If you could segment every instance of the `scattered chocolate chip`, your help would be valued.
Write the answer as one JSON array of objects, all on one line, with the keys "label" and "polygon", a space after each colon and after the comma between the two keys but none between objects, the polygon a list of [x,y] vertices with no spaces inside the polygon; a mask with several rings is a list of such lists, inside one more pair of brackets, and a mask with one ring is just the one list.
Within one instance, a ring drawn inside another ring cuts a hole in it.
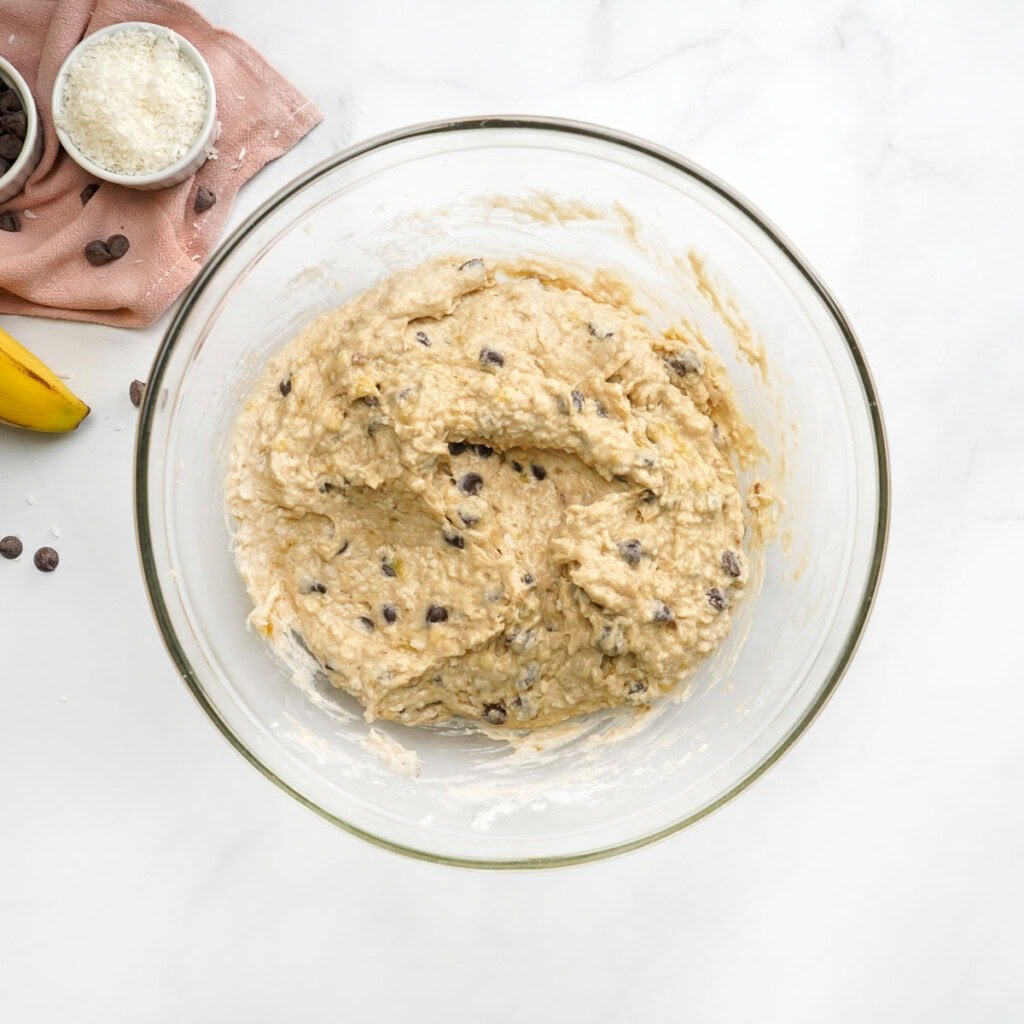
[{"label": "scattered chocolate chip", "polygon": [[619,554],[627,564],[633,567],[638,566],[641,560],[642,552],[642,546],[639,539],[634,538],[626,541],[619,542],[618,545]]},{"label": "scattered chocolate chip", "polygon": [[503,367],[505,362],[503,355],[495,350],[486,347],[481,350],[479,358],[482,365],[486,367]]},{"label": "scattered chocolate chip", "polygon": [[484,265],[483,259],[479,258],[474,258],[463,263],[458,269],[462,271],[469,269],[482,269]]},{"label": "scattered chocolate chip", "polygon": [[662,602],[657,602],[653,616],[653,621],[661,623],[669,623],[675,621],[675,613],[669,606]]},{"label": "scattered chocolate chip", "polygon": [[93,182],[84,186],[80,192],[80,199],[82,206],[85,206],[100,188],[100,184]]},{"label": "scattered chocolate chip", "polygon": [[284,381],[280,382],[278,386],[280,392],[282,396],[287,397],[290,393],[292,389],[292,380],[290,376]]},{"label": "scattered chocolate chip", "polygon": [[396,607],[392,604],[386,603],[381,606],[381,614],[387,624],[394,624],[398,618],[398,613]]},{"label": "scattered chocolate chip", "polygon": [[346,538],[342,543],[334,556],[337,557],[345,554],[349,548],[349,542]]},{"label": "scattered chocolate chip", "polygon": [[539,668],[536,664],[528,665],[524,671],[516,680],[515,685],[517,690],[522,691],[530,689],[536,681],[539,675]]},{"label": "scattered chocolate chip", "polygon": [[16,213],[9,211],[0,213],[0,230],[11,232],[16,232],[20,231],[20,221]]},{"label": "scattered chocolate chip", "polygon": [[109,262],[113,257],[106,243],[101,240],[95,240],[88,243],[85,247],[85,255],[88,262],[94,266],[101,266]]},{"label": "scattered chocolate chip", "polygon": [[362,627],[368,632],[373,632],[375,627],[373,620],[365,616],[360,616],[357,620]]},{"label": "scattered chocolate chip", "polygon": [[738,578],[741,574],[741,567],[735,553],[729,550],[725,550],[721,557],[721,565],[724,572],[728,575],[734,578]]},{"label": "scattered chocolate chip", "polygon": [[609,330],[605,330],[598,328],[592,324],[588,324],[588,329],[591,336],[599,340],[608,340],[614,337],[614,332]]},{"label": "scattered chocolate chip", "polygon": [[146,384],[139,380],[135,379],[130,383],[129,390],[130,401],[134,407],[139,408],[145,394]]},{"label": "scattered chocolate chip", "polygon": [[448,610],[442,606],[436,605],[430,605],[426,611],[425,620],[428,624],[434,624],[444,622],[448,620]]},{"label": "scattered chocolate chip", "polygon": [[522,580],[523,584],[528,587],[532,587],[535,581],[533,575],[528,572],[522,575]]},{"label": "scattered chocolate chip", "polygon": [[20,154],[22,147],[22,139],[11,133],[0,134],[0,157],[13,162]]},{"label": "scattered chocolate chip", "polygon": [[484,484],[483,477],[478,473],[470,472],[465,474],[459,479],[458,484],[460,490],[469,495],[478,495]]},{"label": "scattered chocolate chip", "polygon": [[463,535],[454,530],[449,527],[445,527],[442,531],[442,535],[445,542],[449,545],[462,551],[465,547],[465,540]]},{"label": "scattered chocolate chip", "polygon": [[531,473],[536,481],[543,481],[547,475],[546,469],[540,465],[531,463]]},{"label": "scattered chocolate chip", "polygon": [[56,550],[51,547],[46,546],[38,549],[34,555],[34,563],[37,569],[43,572],[51,572],[55,570],[59,563],[59,556]]},{"label": "scattered chocolate chip", "polygon": [[604,625],[595,645],[608,657],[618,657],[626,652],[626,644],[624,634],[621,627],[617,625]]},{"label": "scattered chocolate chip", "polygon": [[491,724],[496,725],[501,725],[506,723],[508,716],[507,710],[504,702],[500,701],[496,703],[485,705],[483,712],[484,719]]},{"label": "scattered chocolate chip", "polygon": [[702,363],[698,356],[691,352],[685,351],[667,358],[666,362],[673,371],[682,376],[693,373],[701,373],[703,368]]},{"label": "scattered chocolate chip", "polygon": [[522,464],[515,460],[510,460],[509,463],[510,467],[517,473],[522,472],[523,468]]},{"label": "scattered chocolate chip", "polygon": [[606,406],[601,400],[597,399],[595,402],[595,410],[598,416],[604,418],[608,418],[608,412]]},{"label": "scattered chocolate chip", "polygon": [[115,234],[108,238],[106,244],[112,259],[116,260],[122,258],[128,251],[130,247],[130,243],[127,237],[122,234]]},{"label": "scattered chocolate chip", "polygon": [[647,692],[648,688],[648,684],[643,681],[633,681],[628,688],[628,694],[632,695]]},{"label": "scattered chocolate chip", "polygon": [[472,446],[464,442],[450,442],[447,447],[450,455],[455,456],[459,456]]},{"label": "scattered chocolate chip", "polygon": [[418,330],[415,335],[415,340],[425,347],[431,347],[431,342],[429,337],[426,332],[422,330]]},{"label": "scattered chocolate chip", "polygon": [[573,408],[578,412],[582,411],[584,404],[584,397],[583,392],[578,389],[573,389],[570,394]]},{"label": "scattered chocolate chip", "polygon": [[474,446],[475,453],[481,458],[488,459],[494,454],[494,450],[485,444],[478,444]]},{"label": "scattered chocolate chip", "polygon": [[320,493],[327,494],[332,492],[338,489],[334,483],[325,480],[318,483],[318,490]]},{"label": "scattered chocolate chip", "polygon": [[657,496],[654,491],[645,488],[640,495],[640,499],[643,503],[648,504],[656,500]]},{"label": "scattered chocolate chip", "polygon": [[311,593],[326,594],[327,588],[325,584],[321,582],[310,582],[305,590],[305,593]]},{"label": "scattered chocolate chip", "polygon": [[0,556],[9,560],[17,558],[23,553],[23,545],[21,540],[17,536],[9,535],[0,539]]},{"label": "scattered chocolate chip", "polygon": [[384,576],[391,578],[397,578],[397,571],[393,564],[390,563],[386,558],[382,558],[380,564],[381,570]]},{"label": "scattered chocolate chip", "polygon": [[0,131],[8,133],[23,141],[27,132],[27,118],[24,111],[16,111],[0,116]]},{"label": "scattered chocolate chip", "polygon": [[725,597],[719,588],[711,588],[706,593],[709,604],[718,611],[726,610],[727,602]]},{"label": "scattered chocolate chip", "polygon": [[379,397],[370,395],[360,397],[361,403],[368,407],[374,408],[379,407],[380,403]]},{"label": "scattered chocolate chip", "polygon": [[197,191],[194,203],[194,208],[195,212],[200,213],[207,211],[216,203],[217,199],[215,194],[206,186],[200,186]]}]

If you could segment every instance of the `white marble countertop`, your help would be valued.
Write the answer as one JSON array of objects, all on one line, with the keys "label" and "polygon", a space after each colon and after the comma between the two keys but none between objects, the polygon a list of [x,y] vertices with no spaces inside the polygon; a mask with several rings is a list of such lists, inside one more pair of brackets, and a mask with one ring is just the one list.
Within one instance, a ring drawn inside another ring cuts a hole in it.
[{"label": "white marble countertop", "polygon": [[858,331],[881,393],[892,449],[894,508],[889,559],[876,611],[853,667],[818,723],[759,785],[696,827],[641,852],[586,867],[537,874],[470,872],[401,859],[338,832],[263,780],[222,740],[176,676],[150,618],[134,547],[130,486],[135,413],[125,397],[129,380],[146,375],[164,324],[140,332],[9,318],[4,325],[63,373],[94,405],[88,427],[63,440],[0,432],[0,532],[19,532],[31,551],[59,528],[62,566],[52,577],[0,564],[0,1019],[13,1022],[272,1022],[288,1020],[821,1022],[1018,1021],[1024,1005],[1024,679],[1018,649],[1024,533],[1024,312],[1020,256],[1024,7],[1013,3],[677,3],[526,0],[406,4],[295,0],[284,6],[201,0],[201,10],[249,39],[324,108],[326,123],[241,191],[233,222],[299,171],[349,143],[408,122],[471,113],[542,113],[603,122],[677,149],[735,185],[783,228],[835,291]]}]

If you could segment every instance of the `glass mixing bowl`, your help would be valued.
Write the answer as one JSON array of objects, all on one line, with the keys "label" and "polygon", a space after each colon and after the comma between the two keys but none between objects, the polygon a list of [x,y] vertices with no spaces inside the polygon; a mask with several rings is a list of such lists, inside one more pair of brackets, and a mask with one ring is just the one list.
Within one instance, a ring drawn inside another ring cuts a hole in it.
[{"label": "glass mixing bowl", "polygon": [[[606,129],[548,119],[490,118],[421,125],[361,143],[308,172],[265,203],[220,247],[183,300],[156,358],[141,416],[135,467],[136,520],[143,570],[157,622],[179,672],[211,719],[250,762],[292,796],[344,829],[395,851],[465,865],[534,867],[582,861],[637,847],[690,824],[743,790],[781,756],[820,711],[849,663],[868,616],[882,564],[888,516],[888,469],[881,416],[864,359],[843,313],[804,261],[761,213],[708,173],[670,152]],[[622,710],[595,715],[542,749],[515,747],[457,724],[433,730],[364,722],[355,701],[314,677],[298,683],[245,623],[251,606],[231,557],[223,494],[227,441],[237,409],[268,357],[307,322],[395,270],[440,255],[484,256],[498,260],[543,256],[586,271],[609,269],[630,281],[658,327],[684,314],[711,342],[732,375],[740,403],[771,455],[744,477],[767,476],[782,497],[778,542],[750,548],[755,577],[725,644],[651,713],[634,722]],[[741,311],[767,353],[767,375],[743,357],[735,337]],[[719,294],[696,281],[686,253],[700,253],[723,287]]]}]

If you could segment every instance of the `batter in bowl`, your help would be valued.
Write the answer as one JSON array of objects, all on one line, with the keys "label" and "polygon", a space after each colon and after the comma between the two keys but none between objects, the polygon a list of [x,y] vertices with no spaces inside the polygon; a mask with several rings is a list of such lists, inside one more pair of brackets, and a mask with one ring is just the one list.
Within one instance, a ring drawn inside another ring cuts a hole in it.
[{"label": "batter in bowl", "polygon": [[454,715],[510,728],[534,728],[605,707],[647,703],[668,690],[723,641],[748,574],[742,546],[745,508],[731,460],[757,444],[737,414],[725,372],[711,353],[684,338],[657,334],[624,302],[602,301],[561,279],[511,267],[500,276],[481,259],[451,259],[398,274],[312,323],[272,359],[236,421],[226,487],[236,561],[255,606],[250,622],[274,643],[301,645],[331,680],[363,703],[367,715],[415,725],[436,723]]}]

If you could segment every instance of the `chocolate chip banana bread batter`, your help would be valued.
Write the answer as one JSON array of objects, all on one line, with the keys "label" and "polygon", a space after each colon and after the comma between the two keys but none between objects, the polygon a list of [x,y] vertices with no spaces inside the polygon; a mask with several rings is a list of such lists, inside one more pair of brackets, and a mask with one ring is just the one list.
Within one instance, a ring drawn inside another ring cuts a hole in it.
[{"label": "chocolate chip banana bread batter", "polygon": [[628,307],[597,300],[564,282],[496,271],[477,259],[434,262],[397,275],[314,322],[274,357],[237,418],[226,488],[237,562],[255,606],[250,621],[275,643],[298,643],[316,660],[331,681],[363,702],[367,716],[425,725],[456,715],[498,726],[531,728],[614,705],[645,703],[665,692],[723,640],[748,572],[743,554],[744,508],[729,454],[749,440],[718,361],[700,347],[654,332]]}]

